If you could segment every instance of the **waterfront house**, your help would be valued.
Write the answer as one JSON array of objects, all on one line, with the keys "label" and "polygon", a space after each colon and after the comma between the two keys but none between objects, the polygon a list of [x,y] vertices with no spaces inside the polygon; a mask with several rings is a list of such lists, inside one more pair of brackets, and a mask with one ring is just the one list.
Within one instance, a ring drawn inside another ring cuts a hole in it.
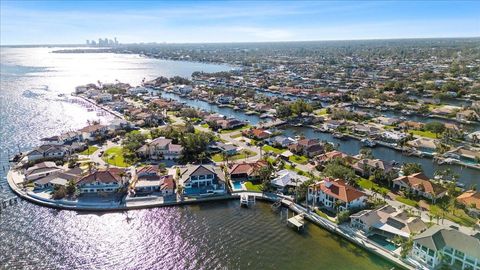
[{"label": "waterfront house", "polygon": [[362,159],[352,165],[352,167],[356,172],[358,174],[362,176],[367,177],[374,173],[377,170],[381,171],[383,174],[387,174],[392,172],[394,171],[394,167],[390,164],[382,160],[378,159]]},{"label": "waterfront house", "polygon": [[94,171],[78,179],[76,183],[80,193],[110,193],[119,191],[124,185],[127,181],[128,177],[128,173],[124,169],[116,168],[108,168]]},{"label": "waterfront house", "polygon": [[320,155],[315,157],[315,162],[316,160],[317,165],[323,166],[325,164],[335,159],[342,159],[348,163],[348,164],[352,164],[358,160],[358,159],[355,158],[349,155],[339,151],[335,150]]},{"label": "waterfront house", "polygon": [[61,169],[63,168],[56,166],[55,162],[51,162],[47,161],[48,162],[42,162],[35,165],[26,169],[24,174],[27,181],[30,181],[38,179],[63,170]]},{"label": "waterfront house", "polygon": [[430,181],[430,179],[422,173],[416,173],[406,176],[401,176],[393,180],[393,188],[399,190],[404,190],[412,193],[415,195],[421,196],[431,200],[434,202],[438,199],[446,195],[447,190],[443,187]]},{"label": "waterfront house", "polygon": [[51,136],[51,137],[42,138],[40,141],[44,142],[45,144],[52,145],[61,145],[73,142],[73,141],[77,141],[81,139],[81,133],[72,131],[71,132],[67,132],[60,135]]},{"label": "waterfront house", "polygon": [[472,110],[463,110],[465,111],[461,111],[456,114],[456,120],[460,121],[461,122],[477,121],[480,120],[480,116],[479,115],[476,111]]},{"label": "waterfront house", "polygon": [[242,132],[242,133],[244,136],[260,140],[262,140],[267,138],[273,135],[272,134],[270,131],[262,129],[254,128],[255,129],[250,129]]},{"label": "waterfront house", "polygon": [[443,156],[448,158],[452,158],[466,162],[471,163],[480,163],[480,150],[477,148],[473,148],[465,146],[459,146],[443,154]]},{"label": "waterfront house", "polygon": [[469,208],[475,208],[478,210],[480,210],[480,191],[472,190],[468,190],[463,193],[456,198],[458,202],[464,205]]},{"label": "waterfront house", "polygon": [[436,147],[439,142],[438,140],[424,137],[420,137],[413,140],[407,142],[407,145],[416,149],[422,152],[428,153],[432,153],[436,151]]},{"label": "waterfront house", "polygon": [[353,131],[358,134],[363,135],[369,136],[373,136],[381,132],[383,130],[375,126],[367,124],[357,124],[353,126]]},{"label": "waterfront house", "polygon": [[109,102],[113,100],[113,98],[112,94],[108,93],[100,93],[94,97],[95,99],[98,103],[102,103]]},{"label": "waterfront house", "polygon": [[442,264],[450,265],[457,269],[480,269],[480,238],[475,236],[468,235],[453,229],[448,229],[435,225],[425,231],[413,237],[413,248],[409,255],[410,258],[425,266],[429,269],[433,269]]},{"label": "waterfront house", "polygon": [[338,129],[340,126],[344,124],[344,121],[342,120],[325,120],[323,124],[323,128],[330,131],[334,131]]},{"label": "waterfront house", "polygon": [[407,137],[407,134],[403,133],[404,132],[392,131],[385,131],[378,134],[378,136],[376,138],[382,141],[390,143],[397,143],[401,141]]},{"label": "waterfront house", "polygon": [[420,130],[424,127],[424,124],[420,122],[410,121],[405,121],[399,124],[398,123],[398,127],[402,128],[403,130],[407,130],[411,129]]},{"label": "waterfront house", "polygon": [[233,181],[257,181],[259,178],[259,171],[263,168],[267,167],[268,165],[269,164],[265,161],[263,160],[259,160],[255,162],[251,162],[247,163],[247,162],[233,164],[233,165],[229,170],[230,180]]},{"label": "waterfront house", "polygon": [[331,209],[336,209],[337,205],[336,201],[340,202],[337,211],[361,209],[365,206],[367,199],[367,194],[347,184],[344,180],[338,179],[333,179],[326,177],[323,181],[310,185],[308,189],[308,199],[314,201],[317,205]]},{"label": "waterfront house", "polygon": [[323,151],[323,147],[318,139],[311,139],[306,138],[299,140],[295,143],[288,146],[289,150],[294,153],[311,157],[321,154]]},{"label": "waterfront house", "polygon": [[173,144],[171,139],[167,139],[163,137],[160,137],[155,139],[148,142],[137,150],[137,152],[141,157],[149,159],[160,160],[164,159],[169,160],[175,160],[180,158],[183,148],[182,146],[177,144]]},{"label": "waterfront house", "polygon": [[382,116],[372,119],[372,120],[377,123],[387,126],[392,126],[398,124],[400,122],[399,119],[386,117]]},{"label": "waterfront house", "polygon": [[98,124],[95,124],[84,127],[78,131],[81,132],[82,136],[82,140],[95,141],[104,137],[107,135],[108,127],[104,125]]},{"label": "waterfront house", "polygon": [[412,216],[405,211],[400,211],[389,205],[385,205],[375,209],[367,210],[363,210],[350,216],[351,221],[350,226],[364,231],[365,233],[378,234],[386,237],[392,239],[396,236],[407,238],[411,235],[417,234],[427,229],[427,225],[422,221],[420,217]]},{"label": "waterfront house", "polygon": [[34,161],[42,159],[54,160],[55,159],[62,159],[69,153],[69,149],[65,146],[61,145],[54,145],[46,144],[35,148],[27,153],[26,156],[28,161]]},{"label": "waterfront house", "polygon": [[245,125],[245,123],[239,120],[231,118],[226,119],[218,120],[217,123],[222,129],[232,129],[240,127],[244,125]]},{"label": "waterfront house", "polygon": [[159,169],[157,165],[146,165],[136,170],[131,187],[134,191],[135,194],[147,194],[155,192],[156,193],[160,193],[161,196],[173,195],[175,190],[175,183],[173,175],[164,175]]},{"label": "waterfront house", "polygon": [[271,185],[279,191],[285,193],[286,191],[287,193],[290,188],[295,188],[299,186],[303,183],[309,180],[309,178],[305,176],[300,175],[296,172],[284,169],[277,172],[275,178],[271,180]]},{"label": "waterfront house", "polygon": [[82,176],[83,170],[78,167],[65,171],[62,170],[54,172],[48,175],[38,179],[34,181],[34,188],[37,189],[43,189],[55,186],[67,186],[67,185],[69,181],[74,181],[80,177]]},{"label": "waterfront house", "polygon": [[127,91],[128,94],[130,95],[134,95],[145,94],[149,92],[149,89],[148,89],[144,87],[132,87],[134,88],[129,88]]},{"label": "waterfront house", "polygon": [[183,187],[183,194],[187,196],[212,195],[213,194],[223,194],[226,192],[225,177],[224,173],[220,167],[213,165],[207,164],[209,165],[203,164],[205,165],[189,165],[180,168],[180,173],[177,181],[179,185]]},{"label": "waterfront house", "polygon": [[267,139],[266,142],[270,145],[274,146],[275,147],[279,147],[284,148],[289,146],[290,145],[295,143],[297,141],[291,138],[280,135],[278,136],[272,137]]},{"label": "waterfront house", "polygon": [[470,133],[466,136],[466,140],[471,142],[474,143],[479,143],[480,141],[480,129],[479,131],[475,131]]}]

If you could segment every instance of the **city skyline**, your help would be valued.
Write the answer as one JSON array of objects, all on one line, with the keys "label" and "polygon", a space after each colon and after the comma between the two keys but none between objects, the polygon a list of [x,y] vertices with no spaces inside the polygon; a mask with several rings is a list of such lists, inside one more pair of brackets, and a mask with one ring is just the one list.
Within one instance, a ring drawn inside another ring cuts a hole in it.
[{"label": "city skyline", "polygon": [[178,43],[247,42],[374,39],[470,37],[480,36],[480,3],[471,1],[453,2],[389,2],[385,1],[355,2],[208,2],[183,2],[179,3],[163,2],[109,2],[42,1],[38,2],[18,1],[1,1],[1,45],[64,44],[84,44],[85,40],[97,37],[116,37],[123,43],[157,42]]}]

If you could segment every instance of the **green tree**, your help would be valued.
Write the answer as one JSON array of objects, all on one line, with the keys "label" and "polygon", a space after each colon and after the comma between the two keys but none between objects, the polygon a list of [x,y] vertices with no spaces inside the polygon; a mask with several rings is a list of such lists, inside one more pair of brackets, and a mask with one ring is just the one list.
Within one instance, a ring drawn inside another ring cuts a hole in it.
[{"label": "green tree", "polygon": [[404,175],[410,175],[416,173],[423,172],[423,170],[422,166],[418,163],[405,163],[402,167],[402,168]]},{"label": "green tree", "polygon": [[435,134],[437,138],[439,133],[440,134],[444,132],[446,128],[445,127],[444,123],[437,121],[431,121],[433,122],[426,123],[424,128],[427,130],[432,132],[435,133]]}]

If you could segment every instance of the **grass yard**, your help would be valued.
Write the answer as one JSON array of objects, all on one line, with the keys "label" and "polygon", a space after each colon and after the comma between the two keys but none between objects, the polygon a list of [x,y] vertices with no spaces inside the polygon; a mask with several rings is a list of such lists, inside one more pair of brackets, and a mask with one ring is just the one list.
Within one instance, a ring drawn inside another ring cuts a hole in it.
[{"label": "grass yard", "polygon": [[307,172],[306,172],[295,167],[295,168],[289,164],[285,164],[284,168],[288,170],[294,171],[301,175],[305,175],[306,176],[308,175]]},{"label": "grass yard", "polygon": [[233,139],[241,137],[243,135],[240,133],[238,133],[236,134],[232,135],[229,137]]},{"label": "grass yard", "polygon": [[263,147],[262,145],[262,150],[266,152],[274,152],[276,154],[280,154],[286,151],[287,150],[276,148],[277,147],[273,147],[269,145],[264,145]]},{"label": "grass yard", "polygon": [[[251,151],[247,150],[242,150],[242,151],[234,155],[228,157],[229,160],[237,160],[247,158],[254,156],[255,156],[255,153]],[[224,161],[222,154],[218,153],[211,157],[213,161],[218,162],[220,162]]]},{"label": "grass yard", "polygon": [[244,184],[248,191],[261,192],[262,192],[262,184],[253,184],[252,182],[248,181],[244,183]]},{"label": "grass yard", "polygon": [[304,156],[293,155],[289,157],[289,161],[292,162],[299,164],[302,164],[303,165],[308,163],[308,158]]},{"label": "grass yard", "polygon": [[251,128],[251,126],[249,125],[244,125],[246,126],[242,126],[234,129],[228,129],[219,131],[219,133],[223,134],[230,133],[237,131],[240,131],[245,130]]},{"label": "grass yard", "polygon": [[476,223],[476,219],[470,216],[462,209],[456,208],[452,213],[452,210],[445,211],[436,205],[431,204],[433,205],[430,205],[430,210],[431,214],[441,217],[443,216],[444,218],[457,223],[464,226],[473,227]]},{"label": "grass yard", "polygon": [[413,207],[417,207],[418,205],[419,204],[415,201],[401,196],[397,196],[399,197],[396,197],[396,200],[400,202]]},{"label": "grass yard", "polygon": [[85,155],[90,155],[99,149],[98,147],[94,146],[89,146],[88,148],[78,154]]},{"label": "grass yard", "polygon": [[327,112],[327,108],[321,108],[323,109],[316,110],[315,113],[320,116],[326,115],[328,114]]},{"label": "grass yard", "polygon": [[127,163],[124,159],[123,154],[123,148],[119,146],[118,146],[107,149],[103,154],[102,159],[109,164],[120,167],[128,167],[132,165],[132,164]]},{"label": "grass yard", "polygon": [[436,134],[429,131],[413,130],[409,130],[408,132],[418,136],[430,138],[435,139],[438,137],[435,135]]},{"label": "grass yard", "polygon": [[382,187],[372,181],[368,179],[363,178],[359,178],[361,179],[357,182],[359,186],[365,189],[371,190],[375,189],[378,190],[382,190],[387,193],[390,191],[389,189]]}]

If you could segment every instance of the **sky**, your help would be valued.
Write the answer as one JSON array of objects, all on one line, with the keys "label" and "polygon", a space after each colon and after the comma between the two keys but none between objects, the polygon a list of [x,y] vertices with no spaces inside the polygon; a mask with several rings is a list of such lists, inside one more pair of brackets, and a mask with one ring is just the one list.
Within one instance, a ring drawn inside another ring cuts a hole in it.
[{"label": "sky", "polygon": [[0,45],[49,44],[83,44],[86,40],[117,37],[121,43],[160,42],[175,43],[236,42],[331,40],[450,37],[480,37],[480,1],[339,1],[335,2],[319,1],[167,1],[70,1],[66,0],[46,1],[20,1],[0,0]]}]

